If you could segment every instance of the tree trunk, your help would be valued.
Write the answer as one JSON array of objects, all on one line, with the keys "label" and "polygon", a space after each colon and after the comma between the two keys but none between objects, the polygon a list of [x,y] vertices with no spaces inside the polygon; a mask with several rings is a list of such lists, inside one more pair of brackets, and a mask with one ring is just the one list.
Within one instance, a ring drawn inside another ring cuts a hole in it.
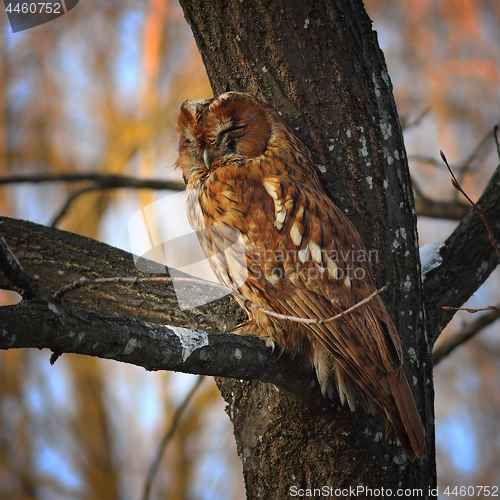
[{"label": "tree trunk", "polygon": [[324,185],[332,199],[349,217],[360,233],[368,250],[374,250],[377,257],[374,267],[377,286],[390,283],[390,292],[383,297],[401,335],[405,359],[404,370],[411,384],[426,430],[429,459],[410,464],[393,438],[383,440],[381,422],[360,412],[352,413],[337,402],[325,401],[317,390],[314,398],[307,403],[272,386],[256,382],[241,383],[223,378],[218,382],[234,426],[238,449],[243,463],[248,498],[287,498],[291,487],[347,489],[338,496],[349,497],[349,487],[391,488],[395,496],[397,488],[422,488],[422,497],[432,497],[428,490],[436,484],[431,348],[426,341],[414,203],[403,138],[384,58],[361,0],[298,1],[294,0],[263,1],[217,0],[209,3],[202,0],[180,0],[186,18],[191,27],[208,73],[215,95],[230,90],[248,92],[265,100],[277,110],[310,149],[323,175]]}]

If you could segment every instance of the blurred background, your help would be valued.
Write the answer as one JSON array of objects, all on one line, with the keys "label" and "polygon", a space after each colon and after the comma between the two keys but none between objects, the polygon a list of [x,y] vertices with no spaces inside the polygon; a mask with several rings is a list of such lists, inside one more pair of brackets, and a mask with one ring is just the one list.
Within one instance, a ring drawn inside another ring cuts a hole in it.
[{"label": "blurred background", "polygon": [[[71,12],[47,24],[13,35],[4,8],[0,6],[0,175],[99,172],[162,179],[181,179],[174,169],[177,143],[175,120],[182,101],[212,96],[211,91],[197,48],[177,2],[173,0],[82,0]],[[50,367],[48,351],[19,350],[0,352],[0,499],[116,499],[141,499],[148,471],[162,437],[171,424],[176,411],[198,380],[194,376],[170,373],[150,373],[136,367],[80,356],[65,355]],[[499,162],[492,131],[500,119],[500,3],[487,0],[418,0],[402,3],[395,0],[365,0],[386,58],[405,135],[415,191],[420,202],[437,201],[455,207],[459,198],[438,155],[443,149],[468,195],[477,200]],[[435,369],[438,479],[441,492],[447,486],[500,485],[500,322],[495,322],[443,360]],[[214,381],[206,378],[195,392],[165,453],[151,492],[151,499],[244,499],[244,487],[230,423]],[[57,218],[57,226],[130,250],[127,221],[138,209],[170,194],[166,191],[120,189],[87,192],[76,198],[63,216],[60,210],[82,183],[0,185],[0,214],[50,224]],[[420,247],[445,240],[461,216],[460,207],[445,218],[419,216]],[[468,302],[469,308],[500,304],[500,273],[498,269]],[[460,311],[439,340],[454,336],[479,316]],[[0,290],[0,304],[17,302],[17,296]]]}]

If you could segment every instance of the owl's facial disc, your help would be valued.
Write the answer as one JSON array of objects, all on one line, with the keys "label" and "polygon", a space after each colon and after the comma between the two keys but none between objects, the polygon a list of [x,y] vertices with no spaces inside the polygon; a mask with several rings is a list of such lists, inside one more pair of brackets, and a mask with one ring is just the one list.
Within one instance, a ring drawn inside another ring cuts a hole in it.
[{"label": "owl's facial disc", "polygon": [[271,122],[269,116],[269,112],[263,103],[249,95],[234,93],[227,93],[217,98],[202,100],[187,100],[182,104],[178,124],[181,135],[179,146],[179,158],[176,164],[182,169],[187,183],[203,182],[213,171],[230,163],[247,161],[265,154],[271,134]]}]

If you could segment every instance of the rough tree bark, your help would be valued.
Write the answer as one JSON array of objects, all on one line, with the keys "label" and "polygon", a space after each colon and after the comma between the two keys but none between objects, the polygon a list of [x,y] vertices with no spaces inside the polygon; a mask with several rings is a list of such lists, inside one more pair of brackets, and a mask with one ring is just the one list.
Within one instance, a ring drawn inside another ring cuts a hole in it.
[{"label": "rough tree bark", "polygon": [[[378,252],[375,267],[377,285],[391,284],[383,298],[402,336],[406,372],[426,426],[429,461],[407,462],[394,438],[383,440],[381,422],[360,412],[354,413],[321,397],[313,374],[300,371],[287,357],[272,353],[258,339],[211,332],[226,332],[244,317],[229,298],[193,311],[179,311],[171,286],[150,284],[133,287],[120,284],[77,290],[58,303],[49,297],[59,287],[82,276],[93,277],[143,275],[136,270],[130,255],[86,238],[22,221],[0,218],[0,232],[25,269],[26,275],[0,243],[0,288],[17,288],[25,299],[18,305],[0,308],[0,348],[48,347],[56,354],[75,352],[133,363],[151,370],[167,369],[227,377],[217,379],[233,422],[238,450],[242,459],[248,498],[289,498],[292,487],[344,489],[340,497],[350,497],[349,487],[389,488],[395,496],[397,488],[422,489],[408,497],[434,498],[429,489],[436,484],[431,350],[434,341],[453,314],[441,310],[442,305],[461,305],[481,284],[498,263],[479,216],[471,211],[441,248],[441,264],[425,275],[422,287],[413,200],[403,140],[384,59],[361,1],[235,0],[180,0],[207,68],[215,94],[228,90],[246,91],[264,99],[280,112],[314,154],[330,197],[346,212],[360,232],[367,248]],[[480,200],[497,239],[500,234],[500,208],[497,201],[500,178],[499,167]]]},{"label": "rough tree bark", "polygon": [[241,384],[227,379],[218,383],[228,403],[244,470],[249,498],[285,498],[291,485],[307,488],[334,485],[343,488],[360,484],[397,489],[398,485],[427,490],[435,483],[434,428],[431,347],[426,341],[414,204],[403,138],[384,58],[361,1],[328,0],[324,1],[281,0],[276,2],[227,0],[212,2],[201,0],[180,0],[202,56],[215,94],[230,90],[245,91],[261,97],[277,109],[311,150],[323,175],[324,184],[333,200],[346,212],[362,236],[367,248],[376,251],[375,275],[378,287],[390,282],[390,292],[384,299],[402,336],[405,356],[405,370],[425,422],[428,439],[429,460],[409,464],[402,456],[397,444],[384,442],[374,448],[371,444],[380,439],[381,426],[361,414],[351,415],[336,404],[327,403],[318,396],[317,405],[303,405],[294,398],[261,384]]}]

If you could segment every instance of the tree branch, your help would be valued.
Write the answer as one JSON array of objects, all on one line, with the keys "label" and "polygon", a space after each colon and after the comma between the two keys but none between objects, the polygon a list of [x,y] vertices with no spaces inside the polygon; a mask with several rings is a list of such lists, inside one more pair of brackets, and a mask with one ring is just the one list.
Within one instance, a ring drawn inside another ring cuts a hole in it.
[{"label": "tree branch", "polygon": [[[431,341],[435,342],[440,333],[456,313],[452,310],[443,310],[443,306],[459,307],[478,289],[500,262],[500,259],[490,242],[488,233],[479,215],[473,207],[438,251],[442,260],[440,265],[434,268],[424,275],[424,295],[427,326]],[[500,164],[486,187],[477,204],[482,207],[486,218],[489,222],[493,237],[498,240],[500,236],[500,206],[498,199],[500,188]]]},{"label": "tree branch", "polygon": [[425,195],[413,180],[412,184],[415,196],[415,209],[418,216],[422,216],[453,220],[461,220],[467,214],[470,209],[470,206],[458,200],[448,201],[440,201],[429,198]]},{"label": "tree branch", "polygon": [[0,177],[0,185],[4,184],[29,183],[64,182],[79,182],[90,181],[104,189],[117,188],[126,188],[149,189],[183,191],[185,188],[182,182],[170,180],[142,179],[129,176],[101,174],[92,172],[87,173],[39,174],[13,175],[4,177]]},{"label": "tree branch", "polygon": [[149,371],[167,370],[187,373],[271,382],[307,397],[311,384],[316,380],[314,374],[301,369],[285,355],[267,348],[264,341],[256,337],[231,334],[211,333],[167,325],[160,325],[97,311],[92,311],[62,304],[24,301],[16,305],[0,307],[0,349],[25,348],[48,348],[58,355],[65,353],[73,353],[115,360],[143,367]]},{"label": "tree branch", "polygon": [[[472,152],[459,164],[453,166],[453,169],[460,171],[460,175],[462,176],[466,173],[471,170],[471,165],[483,155],[484,156],[487,152],[486,147],[492,138],[497,141],[496,133],[499,125],[495,125],[495,127],[485,135]],[[442,161],[437,158],[418,155],[409,155],[409,160],[425,163],[438,167],[442,167]]]},{"label": "tree branch", "polygon": [[67,212],[74,201],[82,195],[86,193],[105,189],[109,189],[107,187],[103,187],[98,184],[84,187],[75,191],[69,195],[66,201],[53,218],[50,224],[49,223],[50,227],[56,227],[61,219],[62,219]]},{"label": "tree branch", "polygon": [[[159,276],[169,276],[168,270],[164,265],[141,259],[141,271],[137,268],[132,254],[98,241],[65,231],[22,220],[0,217],[0,236],[4,237],[23,268],[47,294],[52,295],[63,286],[70,282],[85,277],[90,279],[121,275],[142,277]],[[166,284],[145,283],[132,289],[127,285],[118,284],[72,292],[65,300],[67,304],[91,310],[99,310],[160,324],[168,324],[194,329],[225,332],[245,319],[246,315],[237,304],[228,297],[223,298],[192,310],[180,310],[173,286]],[[12,286],[0,269],[0,289],[12,290]]]},{"label": "tree branch", "polygon": [[500,310],[495,310],[483,315],[465,327],[459,332],[442,342],[433,352],[433,363],[434,367],[454,350],[481,331],[484,328],[500,318]]},{"label": "tree branch", "polygon": [[171,424],[158,446],[154,459],[150,467],[143,490],[142,500],[149,500],[151,492],[151,488],[165,450],[166,446],[172,438],[177,428],[177,426],[186,408],[200,385],[203,381],[204,377],[200,376],[195,384],[182,403],[177,409],[175,413]]},{"label": "tree branch", "polygon": [[92,182],[92,184],[79,189],[73,192],[51,222],[50,226],[55,227],[68,210],[71,204],[80,196],[86,193],[95,191],[119,188],[148,189],[182,191],[186,188],[182,182],[170,180],[142,179],[128,176],[103,174],[88,172],[89,173],[43,174],[34,174],[28,175],[0,177],[0,184],[31,183],[62,182]]}]

